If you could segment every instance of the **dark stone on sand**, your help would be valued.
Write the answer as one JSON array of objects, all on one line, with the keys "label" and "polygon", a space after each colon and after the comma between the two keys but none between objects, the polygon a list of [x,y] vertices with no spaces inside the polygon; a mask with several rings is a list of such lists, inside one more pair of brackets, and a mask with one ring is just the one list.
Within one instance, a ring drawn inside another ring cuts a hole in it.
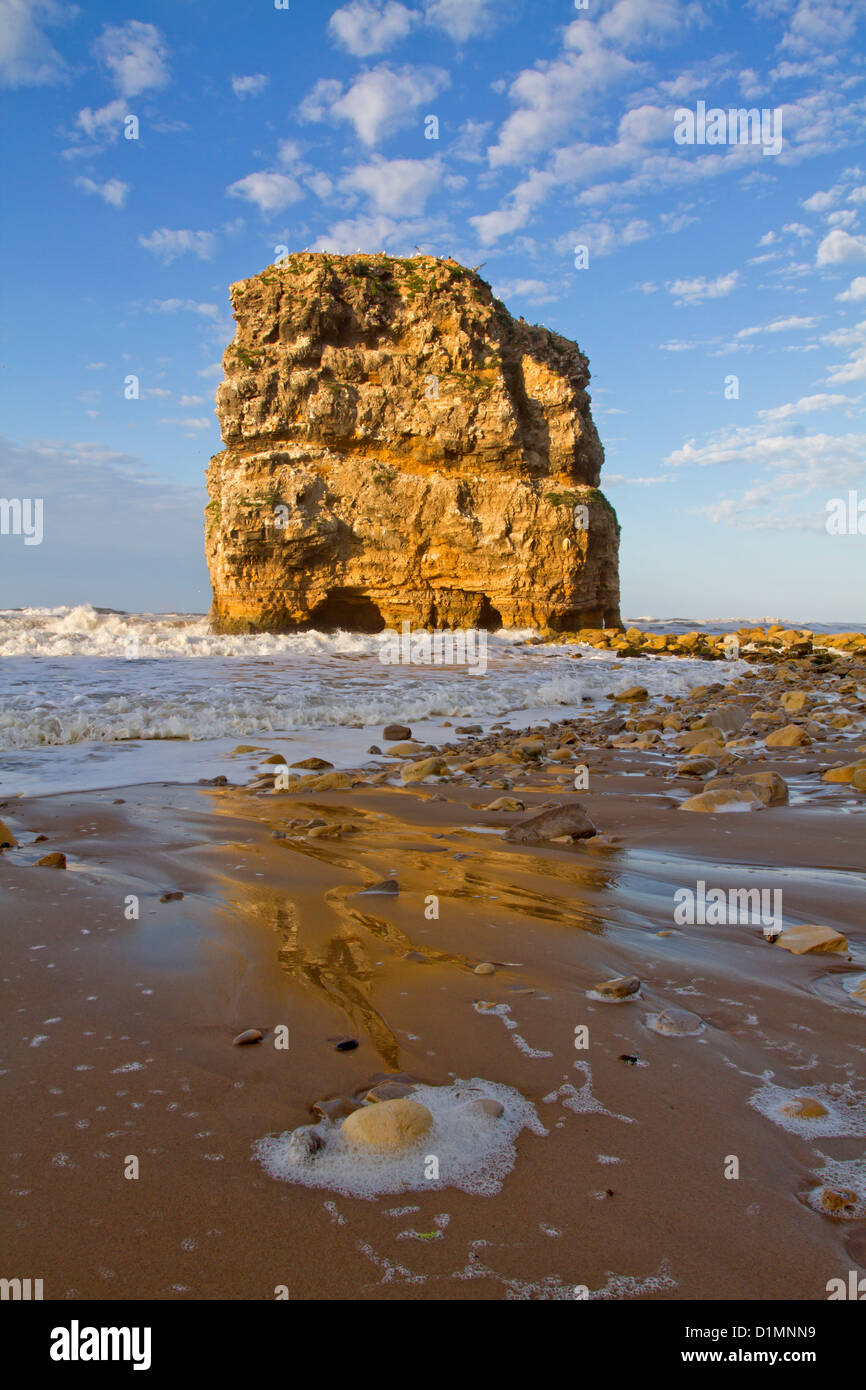
[{"label": "dark stone on sand", "polygon": [[313,1113],[317,1115],[322,1119],[340,1120],[360,1108],[361,1103],[349,1097],[341,1096],[333,1098],[314,1102],[310,1107]]},{"label": "dark stone on sand", "polygon": [[121,798],[113,800],[112,804],[114,805],[125,804],[125,799]]},{"label": "dark stone on sand", "polygon": [[327,1039],[335,1050],[343,1052],[354,1050],[358,1048],[359,1044],[358,1040],[345,1035],[340,1035]]},{"label": "dark stone on sand", "polygon": [[512,826],[502,836],[506,841],[533,845],[547,842],[566,835],[576,840],[594,836],[597,832],[582,806],[576,803],[571,805],[559,805],[535,814]]},{"label": "dark stone on sand", "polygon": [[367,750],[370,755],[381,755],[382,751],[380,747],[374,744]]},{"label": "dark stone on sand", "polygon": [[402,957],[403,960],[419,963],[427,963],[427,957],[421,953],[413,949],[412,949],[405,952]]},{"label": "dark stone on sand", "polygon": [[59,852],[55,852],[45,856],[37,861],[37,867],[49,867],[59,869],[66,869],[67,863],[65,854]]},{"label": "dark stone on sand", "polygon": [[456,733],[463,735],[471,735],[483,733],[483,726],[475,724],[477,725],[459,726],[456,727]]},{"label": "dark stone on sand", "polygon": [[299,768],[317,771],[331,770],[334,766],[332,763],[318,757],[310,757],[290,765],[294,768]]},{"label": "dark stone on sand", "polygon": [[164,893],[160,898],[160,902],[164,903],[181,900],[185,897],[182,891],[175,890]]},{"label": "dark stone on sand", "polygon": [[233,1040],[233,1045],[240,1046],[254,1044],[262,1041],[264,1035],[259,1029],[253,1028],[249,1028],[238,1034]]},{"label": "dark stone on sand", "polygon": [[49,837],[43,834],[39,834],[35,836],[33,843],[39,843],[46,842]]},{"label": "dark stone on sand", "polygon": [[399,885],[396,879],[391,878],[386,880],[381,881],[364,890],[362,890],[355,896],[378,895],[382,895],[391,896],[399,894]]},{"label": "dark stone on sand", "polygon": [[390,724],[383,729],[383,737],[386,742],[397,742],[410,739],[412,736],[410,727],[400,724]]}]

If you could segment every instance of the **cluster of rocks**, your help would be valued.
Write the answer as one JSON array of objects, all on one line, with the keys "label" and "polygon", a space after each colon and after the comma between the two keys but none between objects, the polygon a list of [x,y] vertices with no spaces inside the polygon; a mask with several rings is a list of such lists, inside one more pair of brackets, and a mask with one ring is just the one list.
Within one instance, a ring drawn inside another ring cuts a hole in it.
[{"label": "cluster of rocks", "polygon": [[631,627],[623,630],[608,627],[601,629],[584,628],[569,635],[547,629],[529,641],[533,643],[547,642],[583,644],[599,649],[616,651],[619,657],[680,656],[717,661],[729,659],[733,651],[741,659],[751,662],[811,658],[815,664],[824,664],[840,654],[866,656],[866,635],[855,631],[838,634],[820,634],[808,629],[788,629],[775,625],[768,627],[743,627],[726,634],[712,634],[695,631],[679,634],[658,634]]}]

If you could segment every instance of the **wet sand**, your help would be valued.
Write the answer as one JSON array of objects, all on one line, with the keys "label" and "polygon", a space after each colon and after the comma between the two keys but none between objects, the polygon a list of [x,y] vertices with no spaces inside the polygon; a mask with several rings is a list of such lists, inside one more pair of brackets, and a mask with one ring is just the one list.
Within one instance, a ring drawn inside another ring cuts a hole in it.
[{"label": "wet sand", "polygon": [[[8,1274],[43,1279],[46,1299],[272,1299],[281,1285],[293,1299],[573,1299],[576,1285],[601,1298],[825,1300],[828,1280],[866,1269],[866,1180],[833,1216],[805,1200],[822,1183],[844,1192],[859,1170],[824,1168],[828,1160],[862,1164],[866,1131],[866,1001],[849,992],[864,976],[864,790],[822,780],[823,769],[864,759],[864,674],[854,661],[828,673],[801,665],[755,670],[741,682],[676,701],[612,702],[607,731],[576,714],[560,728],[534,731],[544,750],[519,757],[511,730],[477,742],[443,731],[444,774],[402,785],[399,760],[377,757],[337,790],[164,785],[4,801],[0,814],[20,842],[0,857],[3,934],[3,1243]],[[546,1134],[520,1133],[515,1166],[494,1197],[447,1187],[363,1199],[274,1180],[253,1155],[258,1140],[312,1122],[314,1101],[362,1093],[380,1074],[397,1072],[434,1086],[475,1077],[512,1086],[534,1104]],[[687,754],[662,743],[646,750],[611,746],[613,724],[657,718],[676,707],[684,725],[731,701],[775,711],[783,690],[812,691],[804,713],[736,731],[721,774],[776,771],[788,782],[789,803],[744,813],[692,814],[678,808],[705,783],[674,773]],[[782,889],[785,926],[819,922],[845,934],[847,950],[792,955],[755,923],[677,925],[673,894],[702,880],[715,887]],[[525,815],[483,809],[501,795],[520,799],[529,813],[549,802],[582,804],[602,837],[532,846],[503,841],[502,832]],[[824,1120],[784,1122],[749,1102],[768,1083],[821,1104]],[[697,1014],[700,1031],[683,1037],[655,1033],[646,1020],[671,1007]],[[615,1004],[589,996],[594,984],[626,974],[640,977],[640,993]],[[791,722],[813,730],[805,747],[766,748],[763,734]],[[574,791],[572,762],[549,757],[573,735],[574,764],[589,767],[589,789]],[[460,771],[493,746],[519,760]],[[66,853],[66,870],[35,866],[50,851]],[[238,754],[238,783],[249,781],[257,759]],[[265,1032],[255,1046],[231,1045],[246,1027]],[[393,877],[399,894],[357,895]],[[290,823],[321,819],[335,839]],[[339,1053],[328,1039],[345,1033],[358,1048]],[[289,1048],[274,1046],[280,1024],[289,1029]],[[130,894],[139,898],[140,919],[128,918]]]}]

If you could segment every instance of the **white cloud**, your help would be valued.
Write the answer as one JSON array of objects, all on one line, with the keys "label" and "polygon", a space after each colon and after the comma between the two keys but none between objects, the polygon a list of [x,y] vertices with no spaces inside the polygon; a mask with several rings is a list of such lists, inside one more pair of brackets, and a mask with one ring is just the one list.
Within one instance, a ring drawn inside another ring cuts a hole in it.
[{"label": "white cloud", "polygon": [[491,30],[498,15],[499,5],[495,0],[427,0],[425,14],[427,23],[444,30],[455,43],[462,43],[483,32]]},{"label": "white cloud", "polygon": [[92,141],[105,140],[115,141],[119,137],[128,108],[128,104],[123,98],[117,98],[103,107],[96,109],[84,108],[77,114],[76,123]]},{"label": "white cloud", "polygon": [[148,306],[148,312],[155,312],[171,314],[179,312],[191,312],[203,317],[215,320],[219,319],[220,313],[218,306],[214,304],[199,302],[189,299],[172,298],[164,300],[152,300]]},{"label": "white cloud", "polygon": [[134,97],[144,92],[164,87],[170,78],[166,64],[168,49],[162,34],[154,25],[131,19],[122,25],[106,25],[95,46],[96,54],[110,71],[113,81],[123,97]]},{"label": "white cloud", "polygon": [[178,405],[182,408],[196,406],[205,404],[205,398],[198,395],[181,395]]},{"label": "white cloud", "polygon": [[791,331],[813,327],[815,323],[814,317],[796,316],[789,316],[776,319],[764,325],[751,326],[741,330],[735,335],[739,339],[743,339],[766,333],[775,333]]},{"label": "white cloud", "polygon": [[50,84],[58,81],[66,74],[66,65],[49,40],[43,29],[63,22],[76,12],[74,8],[59,3],[55,0],[0,0],[0,86],[13,88]]},{"label": "white cloud", "polygon": [[451,83],[449,76],[443,69],[404,67],[394,69],[384,64],[361,73],[345,91],[337,79],[320,79],[299,108],[299,118],[306,121],[349,120],[364,145],[372,146],[414,120],[418,107],[428,102]]},{"label": "white cloud", "polygon": [[777,422],[813,413],[856,404],[849,396],[823,393],[801,398],[798,401],[758,412],[760,418],[768,422]]},{"label": "white cloud", "polygon": [[727,296],[736,286],[739,278],[739,272],[734,271],[717,276],[714,280],[709,280],[705,277],[695,277],[691,279],[680,279],[667,283],[666,287],[678,305],[699,304],[706,300]]},{"label": "white cloud", "polygon": [[201,431],[209,429],[214,425],[214,421],[205,417],[196,417],[192,418],[177,419],[165,418],[160,420],[159,424],[167,424],[180,426],[187,430],[197,431]]},{"label": "white cloud", "polygon": [[139,245],[151,251],[168,264],[179,255],[191,252],[203,260],[209,260],[216,252],[216,238],[213,232],[182,229],[160,228],[146,235],[142,234],[138,239]]},{"label": "white cloud", "polygon": [[241,198],[258,206],[262,213],[269,213],[277,211],[304,198],[303,191],[295,179],[285,174],[261,171],[252,173],[228,186],[226,192],[228,196]]},{"label": "white cloud", "polygon": [[808,211],[820,213],[832,208],[839,199],[841,190],[835,186],[832,190],[818,191],[802,202],[802,206]]},{"label": "white cloud", "polygon": [[89,193],[98,195],[109,205],[116,208],[120,208],[124,205],[128,193],[130,189],[130,185],[118,179],[110,179],[101,185],[89,177],[80,177],[75,180],[76,186]]},{"label": "white cloud", "polygon": [[551,143],[564,133],[598,93],[635,72],[635,66],[629,59],[607,46],[594,28],[580,22],[570,28],[575,31],[567,42],[569,51],[551,62],[541,62],[520,72],[509,87],[509,96],[517,108],[504,122],[497,142],[488,152],[493,167],[511,164],[523,164],[533,155],[550,149]]},{"label": "white cloud", "polygon": [[387,248],[395,251],[399,254],[412,254],[415,244],[421,244],[432,227],[431,221],[422,219],[402,220],[379,214],[343,220],[331,228],[326,235],[320,238],[313,249],[341,254],[349,254],[359,250],[371,254]]},{"label": "white cloud", "polygon": [[377,212],[395,216],[413,216],[422,213],[430,195],[439,186],[442,176],[442,165],[438,157],[426,160],[395,159],[390,161],[380,157],[368,164],[359,166],[340,179],[341,190],[362,192],[370,198]]},{"label": "white cloud", "polygon": [[858,14],[858,0],[799,0],[791,16],[788,28],[780,44],[781,48],[813,58],[815,47],[842,48],[853,38],[856,29]]},{"label": "white cloud", "polygon": [[853,236],[841,228],[836,228],[827,235],[819,245],[816,260],[816,266],[834,265],[866,259],[866,236]]},{"label": "white cloud", "polygon": [[388,49],[407,36],[418,17],[417,12],[410,10],[395,0],[354,0],[349,4],[334,11],[329,22],[329,30],[335,41],[354,56],[364,58]]},{"label": "white cloud", "polygon": [[240,98],[248,96],[255,96],[261,94],[269,84],[270,78],[265,74],[253,74],[240,76],[232,75],[231,82],[233,93]]},{"label": "white cloud", "polygon": [[557,301],[560,297],[559,293],[553,290],[543,281],[536,279],[520,279],[520,280],[498,283],[493,287],[493,291],[496,296],[505,302],[515,298],[525,299],[528,303],[543,304]]},{"label": "white cloud", "polygon": [[836,296],[837,300],[848,302],[854,302],[866,299],[866,277],[860,276],[853,279],[848,289]]}]

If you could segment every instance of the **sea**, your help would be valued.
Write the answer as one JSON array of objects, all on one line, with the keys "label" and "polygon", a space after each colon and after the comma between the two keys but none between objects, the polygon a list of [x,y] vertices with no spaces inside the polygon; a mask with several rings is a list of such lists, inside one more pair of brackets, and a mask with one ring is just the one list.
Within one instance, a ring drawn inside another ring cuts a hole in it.
[{"label": "sea", "polygon": [[[484,665],[387,664],[381,636],[346,633],[214,635],[204,614],[132,613],[86,605],[0,610],[0,798],[167,782],[193,783],[218,776],[246,781],[249,767],[275,752],[291,763],[310,756],[324,757],[338,769],[372,762],[371,746],[383,747],[383,727],[390,722],[408,725],[420,741],[438,743],[454,737],[455,725],[528,727],[607,705],[608,696],[638,682],[654,694],[680,695],[719,676],[719,668],[688,658],[619,659],[612,653],[572,644],[540,644],[531,629],[488,634]],[[723,633],[774,622],[821,632],[864,630],[864,621],[832,624],[772,618],[714,620],[641,616],[626,624],[653,631]],[[241,767],[235,750],[240,743],[256,750]],[[731,677],[747,667],[733,660],[724,668]]]}]

